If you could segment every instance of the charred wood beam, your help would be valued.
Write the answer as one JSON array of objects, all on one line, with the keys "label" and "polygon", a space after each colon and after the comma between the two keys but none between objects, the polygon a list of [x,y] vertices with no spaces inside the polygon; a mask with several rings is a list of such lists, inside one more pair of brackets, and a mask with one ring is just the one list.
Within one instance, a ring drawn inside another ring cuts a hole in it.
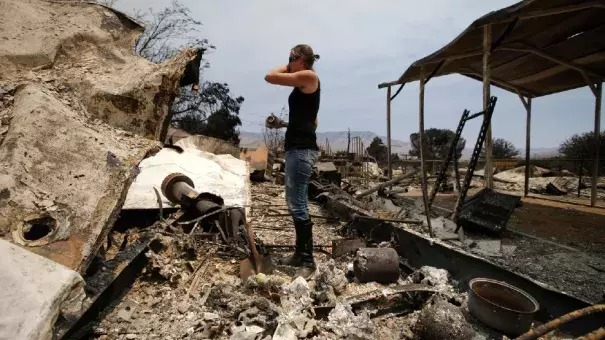
[{"label": "charred wood beam", "polygon": [[353,221],[360,219],[377,221],[388,222],[398,223],[417,224],[422,224],[423,222],[418,220],[400,219],[395,219],[381,218],[369,216],[363,216],[356,214],[352,214],[354,215],[351,215]]},{"label": "charred wood beam", "polygon": [[529,193],[529,188],[530,166],[530,155],[531,133],[531,97],[525,98],[522,94],[518,92],[518,95],[522,103],[526,110],[526,136],[525,159],[524,192],[524,196],[527,197]]},{"label": "charred wood beam", "polygon": [[355,196],[355,199],[358,199],[378,191],[389,186],[394,185],[400,182],[405,179],[413,176],[417,174],[419,170],[415,169],[407,173],[396,177],[386,182],[380,184],[374,187],[364,191]]},{"label": "charred wood beam", "polygon": [[424,75],[424,67],[421,67],[420,91],[419,92],[419,138],[420,150],[421,172],[421,184],[422,194],[428,228],[430,237],[433,237],[433,233],[432,229],[431,222],[430,208],[428,202],[428,191],[426,171],[425,166],[424,151],[424,94],[425,90]]},{"label": "charred wood beam", "polygon": [[603,83],[599,82],[596,87],[595,96],[595,107],[594,130],[594,141],[595,145],[594,147],[595,153],[593,157],[593,171],[591,185],[591,206],[595,206],[596,202],[597,194],[597,184],[599,172],[599,158],[600,136],[601,107],[602,101],[602,84]]}]

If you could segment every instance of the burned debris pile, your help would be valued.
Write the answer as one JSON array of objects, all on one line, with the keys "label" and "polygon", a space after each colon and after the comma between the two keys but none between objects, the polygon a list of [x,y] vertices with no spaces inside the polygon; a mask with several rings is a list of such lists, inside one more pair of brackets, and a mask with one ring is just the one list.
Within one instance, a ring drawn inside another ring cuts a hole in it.
[{"label": "burned debris pile", "polygon": [[[197,339],[268,340],[325,339],[489,339],[520,335],[533,323],[510,334],[476,315],[469,306],[468,278],[496,272],[502,280],[510,276],[487,265],[468,275],[468,266],[442,268],[431,263],[436,257],[418,255],[428,246],[448,253],[463,265],[479,258],[456,249],[464,249],[490,257],[505,254],[505,245],[456,232],[457,225],[449,219],[430,212],[420,203],[397,196],[418,184],[417,169],[388,181],[366,154],[355,155],[350,159],[320,161],[310,186],[311,216],[315,223],[314,244],[318,271],[308,279],[294,276],[293,268],[277,265],[273,259],[294,249],[294,232],[284,197],[283,159],[273,157],[265,150],[240,150],[194,135],[162,147],[170,119],[170,108],[190,64],[200,51],[186,49],[165,63],[154,64],[132,55],[132,45],[143,27],[124,14],[94,3],[29,0],[6,0],[0,13],[0,31],[5,41],[0,46],[0,232],[0,293],[11,306],[0,311],[0,339]],[[545,321],[573,307],[585,307],[582,301],[549,291],[534,282],[512,276],[533,294],[538,293]],[[31,28],[21,35],[16,33],[21,22],[31,22]],[[417,238],[417,243],[405,241],[405,237]]]}]

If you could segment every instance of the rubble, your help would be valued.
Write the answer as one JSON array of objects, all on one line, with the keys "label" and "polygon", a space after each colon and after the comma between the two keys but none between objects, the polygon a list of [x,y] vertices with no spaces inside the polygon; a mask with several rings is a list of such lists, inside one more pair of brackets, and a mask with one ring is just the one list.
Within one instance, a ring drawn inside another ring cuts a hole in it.
[{"label": "rubble", "polygon": [[[132,44],[143,28],[128,16],[103,6],[85,2],[22,1],[7,0],[0,15],[0,31],[7,32],[0,48],[0,227],[0,252],[12,254],[1,258],[7,269],[0,275],[5,297],[18,312],[0,318],[0,338],[183,339],[354,339],[447,338],[475,336],[474,323],[461,313],[465,296],[446,270],[427,266],[415,270],[398,253],[404,245],[393,236],[379,245],[359,238],[349,225],[351,213],[340,221],[316,204],[310,206],[313,222],[317,273],[307,281],[278,269],[270,273],[257,272],[241,280],[238,266],[258,252],[263,256],[292,248],[294,233],[280,185],[263,182],[250,184],[249,172],[284,167],[260,149],[262,164],[254,164],[253,153],[198,136],[185,137],[174,144],[166,137],[170,110],[185,68],[199,51],[186,49],[164,64],[153,64],[132,54]],[[355,208],[357,219],[380,224],[390,221],[425,232],[423,222],[428,220],[423,210],[404,211],[393,202],[386,212],[377,196],[395,196],[397,192],[385,190],[403,178],[410,177],[399,193],[413,188],[415,171],[375,186],[383,177],[378,165],[361,157],[361,162],[320,162],[313,186],[339,195],[343,202]],[[156,189],[166,177],[177,172],[188,175],[196,192],[221,200],[214,205],[243,208],[246,212],[230,232],[224,233],[221,224],[231,222],[199,223],[205,216],[193,216],[186,197],[176,201]],[[472,237],[461,246],[491,257],[511,257],[515,246]],[[457,237],[450,220],[428,216],[441,243]],[[575,189],[571,183],[556,182],[550,185],[562,192]],[[349,169],[354,175],[340,189],[342,169]],[[275,182],[283,184],[283,174],[277,173]],[[24,34],[22,22],[31,26]],[[356,191],[361,201],[348,195]]]},{"label": "rubble", "polygon": [[460,308],[440,299],[433,304],[425,307],[421,311],[414,330],[418,339],[435,340],[462,339],[474,339],[476,334],[470,324],[466,319]]},{"label": "rubble", "polygon": [[[170,120],[169,110],[179,89],[179,80],[196,53],[194,49],[185,50],[165,63],[155,64],[132,54],[132,45],[144,28],[128,16],[104,6],[86,2],[67,3],[35,0],[4,0],[0,20],[3,42],[0,46],[0,57],[2,105],[0,109],[0,184],[5,195],[0,206],[0,215],[10,221],[0,233],[8,240],[23,244],[31,251],[47,257],[81,273],[86,270],[117,218],[129,187],[136,176],[138,164],[147,156],[159,150],[159,140],[163,140]],[[26,221],[31,214],[41,216],[34,225]],[[28,30],[22,30],[25,22]]]}]

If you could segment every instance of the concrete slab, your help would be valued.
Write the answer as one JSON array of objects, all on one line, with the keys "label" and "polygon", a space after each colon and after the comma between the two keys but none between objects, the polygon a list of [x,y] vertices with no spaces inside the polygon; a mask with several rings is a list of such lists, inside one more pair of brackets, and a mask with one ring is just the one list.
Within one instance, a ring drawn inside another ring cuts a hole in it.
[{"label": "concrete slab", "polygon": [[81,276],[76,272],[42,256],[33,253],[20,247],[0,239],[0,294],[3,308],[0,308],[0,339],[47,340],[52,339],[52,329],[61,309],[67,308],[73,303],[77,304],[85,297],[83,289],[84,282]]}]

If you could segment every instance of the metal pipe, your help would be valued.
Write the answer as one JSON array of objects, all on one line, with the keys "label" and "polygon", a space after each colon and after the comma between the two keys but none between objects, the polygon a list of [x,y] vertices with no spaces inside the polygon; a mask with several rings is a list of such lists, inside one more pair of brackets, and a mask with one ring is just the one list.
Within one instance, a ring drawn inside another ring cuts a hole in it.
[{"label": "metal pipe", "polygon": [[[184,175],[179,173],[174,173],[169,175],[163,180],[162,187],[162,192],[167,199],[173,203],[197,209],[202,214],[206,214],[221,209],[221,205],[211,200],[199,199],[201,200],[195,200],[200,195],[193,187],[193,183],[191,179]],[[189,197],[190,201],[185,199]]]},{"label": "metal pipe", "polygon": [[603,327],[600,328],[586,335],[579,338],[577,339],[580,340],[600,340],[605,339],[605,328]]},{"label": "metal pipe", "polygon": [[396,177],[386,182],[380,184],[374,187],[364,191],[355,196],[356,199],[366,196],[389,186],[396,184],[409,177],[411,177],[417,174],[419,170],[415,169],[407,173]]},{"label": "metal pipe", "polygon": [[531,340],[536,339],[541,336],[548,333],[564,324],[581,317],[596,313],[600,313],[605,312],[605,303],[600,305],[595,305],[571,312],[553,320],[534,329],[532,329],[524,334],[516,338],[515,340]]}]

